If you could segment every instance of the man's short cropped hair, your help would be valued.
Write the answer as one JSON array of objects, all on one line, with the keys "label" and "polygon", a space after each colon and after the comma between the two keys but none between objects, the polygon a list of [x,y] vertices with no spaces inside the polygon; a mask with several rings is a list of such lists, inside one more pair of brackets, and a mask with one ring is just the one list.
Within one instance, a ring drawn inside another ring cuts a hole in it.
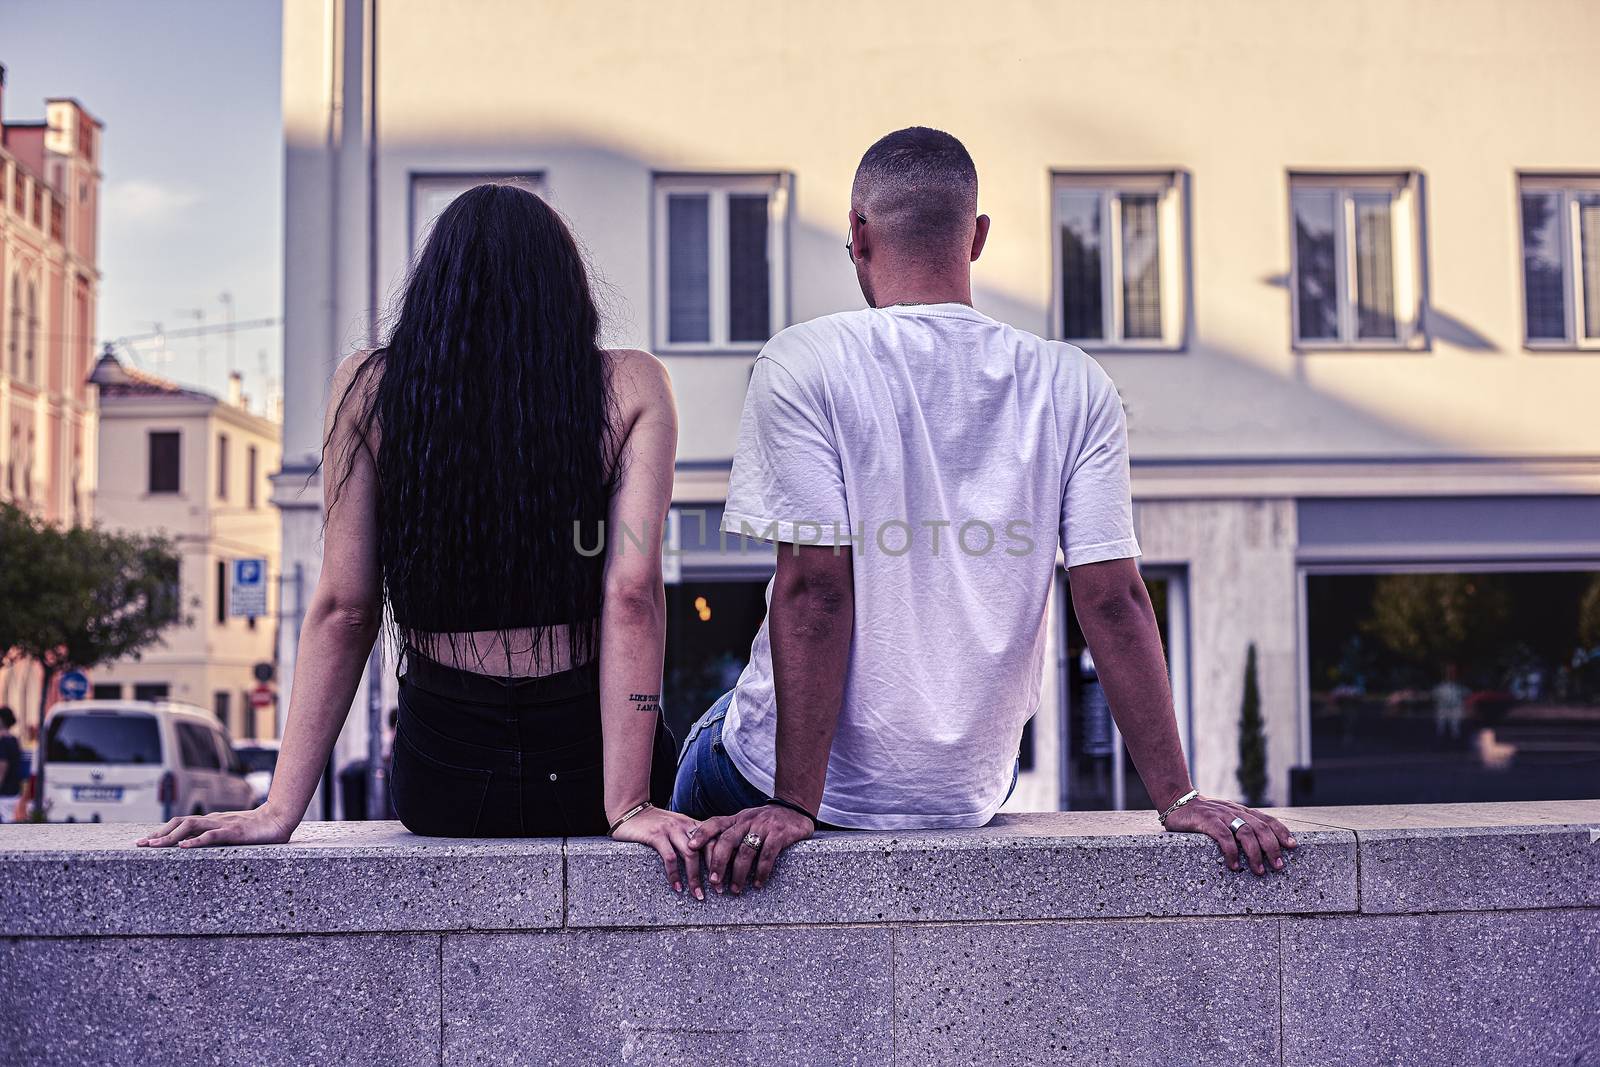
[{"label": "man's short cropped hair", "polygon": [[918,126],[895,131],[881,138],[868,149],[857,168],[852,193],[852,207],[882,233],[883,240],[922,254],[948,251],[967,239],[968,229],[977,215],[977,172],[971,156],[959,139],[944,131]]}]

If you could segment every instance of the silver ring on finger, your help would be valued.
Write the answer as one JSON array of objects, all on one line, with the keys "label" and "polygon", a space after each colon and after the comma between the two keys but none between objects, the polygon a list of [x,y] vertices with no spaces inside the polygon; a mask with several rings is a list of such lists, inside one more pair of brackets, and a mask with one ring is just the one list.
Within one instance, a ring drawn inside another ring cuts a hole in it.
[{"label": "silver ring on finger", "polygon": [[701,828],[701,824],[697,823],[689,828],[686,834],[687,838],[691,840],[697,835]]},{"label": "silver ring on finger", "polygon": [[747,833],[741,842],[747,847],[754,851],[759,851],[762,846],[763,839],[761,835],[752,831]]},{"label": "silver ring on finger", "polygon": [[1236,838],[1240,829],[1246,825],[1246,821],[1238,816],[1229,823],[1230,830]]}]

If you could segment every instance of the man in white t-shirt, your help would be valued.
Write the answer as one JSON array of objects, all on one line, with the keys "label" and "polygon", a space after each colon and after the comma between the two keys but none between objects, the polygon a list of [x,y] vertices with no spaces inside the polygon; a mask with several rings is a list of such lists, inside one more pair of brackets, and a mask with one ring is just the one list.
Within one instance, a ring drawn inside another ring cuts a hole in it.
[{"label": "man in white t-shirt", "polygon": [[744,409],[722,530],[777,542],[777,572],[768,590],[768,611],[738,684],[695,725],[684,746],[673,804],[703,822],[693,834],[717,891],[763,885],[780,850],[811,835],[816,825],[879,829],[980,826],[992,817],[1012,789],[1023,724],[1037,711],[1047,641],[1044,615],[1061,548],[1069,574],[1072,599],[1127,746],[1167,828],[1212,835],[1232,868],[1279,869],[1290,832],[1269,815],[1194,793],[1181,750],[1156,621],[1137,567],[1124,416],[1116,388],[1098,364],[1072,345],[1042,339],[996,321],[971,307],[970,265],[982,252],[990,220],[976,213],[977,177],[971,158],[954,136],[919,126],[887,135],[864,154],[853,184],[848,250],[869,309],[818,318],[779,332],[756,359]]}]

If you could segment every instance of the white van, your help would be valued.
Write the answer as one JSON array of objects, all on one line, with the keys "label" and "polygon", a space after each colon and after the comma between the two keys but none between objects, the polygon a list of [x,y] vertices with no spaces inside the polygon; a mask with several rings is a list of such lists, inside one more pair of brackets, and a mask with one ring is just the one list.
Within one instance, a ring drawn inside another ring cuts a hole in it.
[{"label": "white van", "polygon": [[200,708],[176,703],[114,700],[69,702],[57,704],[47,719],[41,764],[47,816],[51,822],[126,822],[157,823],[175,816],[251,807],[252,793],[244,768],[217,719]]}]

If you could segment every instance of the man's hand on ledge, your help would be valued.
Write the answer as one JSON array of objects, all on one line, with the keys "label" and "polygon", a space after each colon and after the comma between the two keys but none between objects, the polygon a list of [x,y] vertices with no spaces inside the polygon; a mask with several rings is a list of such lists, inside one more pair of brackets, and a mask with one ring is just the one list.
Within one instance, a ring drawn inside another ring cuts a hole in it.
[{"label": "man's hand on ledge", "polygon": [[135,842],[140,847],[201,847],[208,846],[287,843],[297,823],[277,814],[264,805],[253,810],[173,818],[155,833]]},{"label": "man's hand on ledge", "polygon": [[813,826],[809,819],[795,811],[776,805],[766,805],[746,809],[732,816],[713,817],[704,821],[692,840],[693,846],[703,852],[711,884],[719,894],[728,889],[738,895],[747,884],[759,889],[771,878],[779,852],[813,835]]},{"label": "man's hand on ledge", "polygon": [[[1236,871],[1241,870],[1241,852],[1256,875],[1263,876],[1269,863],[1273,870],[1283,870],[1282,849],[1294,849],[1297,843],[1288,828],[1275,818],[1234,802],[1200,796],[1171,812],[1166,821],[1166,829],[1175,832],[1202,833],[1212,838],[1218,845],[1229,868]],[[1242,823],[1235,832],[1231,824],[1238,818]]]}]

